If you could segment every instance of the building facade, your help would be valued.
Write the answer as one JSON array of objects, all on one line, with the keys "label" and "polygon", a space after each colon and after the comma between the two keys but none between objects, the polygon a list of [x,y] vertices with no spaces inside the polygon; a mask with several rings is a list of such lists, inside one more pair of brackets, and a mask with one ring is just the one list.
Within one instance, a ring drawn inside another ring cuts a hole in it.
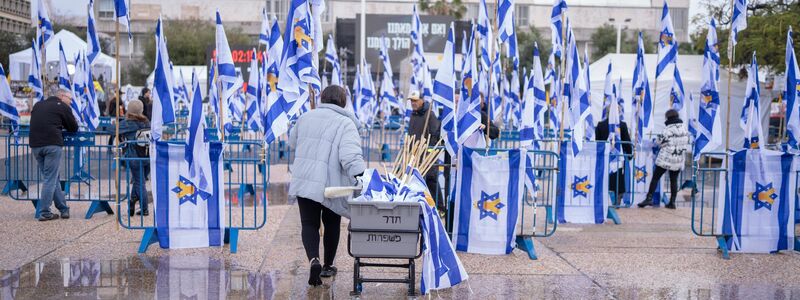
[{"label": "building facade", "polygon": [[23,34],[27,32],[31,26],[30,0],[0,0],[0,32],[9,32],[19,34]]}]

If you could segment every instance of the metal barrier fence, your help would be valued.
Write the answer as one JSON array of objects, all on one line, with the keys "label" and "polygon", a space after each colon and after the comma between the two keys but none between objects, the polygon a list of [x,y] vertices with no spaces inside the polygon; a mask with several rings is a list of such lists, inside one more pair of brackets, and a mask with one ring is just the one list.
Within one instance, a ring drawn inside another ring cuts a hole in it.
[{"label": "metal barrier fence", "polygon": [[[521,204],[516,241],[519,248],[527,252],[530,258],[536,260],[537,256],[532,241],[533,237],[548,237],[554,234],[557,228],[557,223],[555,219],[555,211],[558,164],[559,157],[555,151],[543,150],[529,150],[525,152],[531,164],[526,166],[525,173],[534,175],[535,181],[526,183]],[[435,184],[428,181],[428,185],[440,213],[445,220],[446,232],[452,237],[453,232],[454,212],[455,204],[453,190],[457,174],[453,170],[457,166],[450,162],[449,155],[443,154],[441,159],[432,168],[436,174]],[[487,154],[494,154],[511,150],[506,148],[489,148]],[[430,179],[426,175],[426,182]]]},{"label": "metal barrier fence", "polygon": [[[65,201],[88,201],[92,202],[85,216],[87,220],[98,212],[104,211],[110,214],[114,214],[107,202],[114,200],[116,192],[112,184],[115,176],[113,146],[105,145],[96,145],[96,139],[100,137],[97,133],[89,132],[78,132],[76,133],[64,133],[64,147],[62,147],[62,155],[59,178],[60,188],[64,193]],[[38,202],[43,185],[43,178],[39,171],[35,155],[30,147],[27,136],[29,132],[20,131],[16,137],[12,133],[1,138],[5,142],[6,156],[4,178],[6,182],[2,192],[15,200],[26,201],[31,201],[36,209],[35,217],[39,218]]]},{"label": "metal barrier fence", "polygon": [[[224,149],[214,150],[213,146],[211,151],[223,151],[223,172],[222,176],[224,192],[225,232],[224,242],[230,244],[230,253],[236,253],[238,249],[238,237],[241,230],[258,230],[266,224],[268,199],[267,194],[269,179],[269,170],[266,166],[269,157],[261,142],[253,141],[226,141]],[[137,197],[124,197],[117,203],[118,221],[122,227],[128,229],[145,231],[139,248],[139,253],[145,253],[149,245],[157,242],[154,218],[135,211]],[[120,161],[127,171],[121,174],[121,187],[127,195],[148,194],[146,180],[149,173],[149,158],[122,157]],[[136,193],[134,189],[137,185],[136,181],[143,183],[144,189],[143,193]],[[120,146],[126,148],[126,143]],[[140,202],[139,207],[143,206]]]}]

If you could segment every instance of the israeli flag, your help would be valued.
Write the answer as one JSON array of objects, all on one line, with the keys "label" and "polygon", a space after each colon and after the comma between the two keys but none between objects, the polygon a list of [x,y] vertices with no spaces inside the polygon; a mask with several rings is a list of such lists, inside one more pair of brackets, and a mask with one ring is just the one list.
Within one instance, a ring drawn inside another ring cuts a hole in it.
[{"label": "israeli flag", "polygon": [[[480,122],[480,95],[478,89],[478,84],[476,81],[476,76],[478,72],[474,46],[474,39],[470,39],[465,65],[462,70],[461,93],[461,100],[456,106],[455,122],[456,128],[456,140],[459,145],[464,144],[474,133],[479,132]],[[473,24],[471,37],[476,35],[476,26]]]},{"label": "israeli flag", "polygon": [[683,108],[683,104],[685,95],[685,92],[679,69],[677,66],[677,62],[676,60],[673,76],[673,83],[670,95],[672,105],[672,109],[679,111]]},{"label": "israeli flag", "polygon": [[732,53],[732,48],[736,46],[739,33],[747,28],[747,0],[734,0],[733,14],[731,22],[731,29],[732,35],[729,53]]},{"label": "israeli flag", "polygon": [[559,163],[558,191],[556,207],[556,214],[559,222],[566,223],[603,224],[608,211],[608,178],[609,148],[606,142],[585,142],[581,152],[576,155],[571,154],[572,147],[568,147],[566,142],[562,145]]},{"label": "israeli flag", "polygon": [[633,196],[632,201],[627,201],[635,205],[645,200],[652,177],[655,166],[656,152],[652,144],[648,142],[643,142],[643,144],[636,150],[633,162],[633,169],[631,173],[633,184]]},{"label": "israeli flag", "polygon": [[638,42],[637,59],[634,70],[633,79],[632,93],[634,101],[633,102],[637,108],[636,112],[637,116],[636,131],[636,139],[637,143],[643,139],[643,135],[645,128],[650,128],[650,120],[652,109],[652,102],[650,88],[644,59],[645,51],[642,32],[639,32]]},{"label": "israeli flag", "polygon": [[439,133],[444,141],[445,149],[453,158],[458,150],[458,144],[456,140],[455,121],[455,79],[456,81],[455,67],[454,34],[453,23],[451,23],[447,41],[445,45],[442,64],[438,70],[433,85],[433,101],[442,107],[442,111],[439,117],[442,129]]},{"label": "israeli flag", "polygon": [[479,4],[479,11],[477,21],[477,32],[479,36],[480,44],[480,52],[478,52],[479,61],[481,66],[481,70],[487,71],[490,70],[492,63],[492,57],[490,56],[493,52],[493,44],[495,40],[493,35],[491,18],[489,18],[486,0],[481,0]]},{"label": "israeli flag", "polygon": [[743,149],[760,149],[763,138],[763,133],[761,125],[761,116],[759,107],[760,97],[760,92],[758,71],[758,67],[755,50],[752,55],[752,59],[751,64],[748,69],[748,79],[746,89],[746,93],[740,119],[740,126],[745,132]]},{"label": "israeli flag", "polygon": [[197,188],[199,195],[206,200],[214,193],[211,162],[208,155],[209,151],[209,140],[205,133],[205,119],[206,115],[203,109],[203,99],[200,90],[199,81],[193,72],[192,79],[193,98],[190,103],[190,109],[188,129],[188,135],[186,139],[185,159],[188,165],[188,174],[187,179]]},{"label": "israeli flag", "polygon": [[333,38],[332,34],[329,34],[326,49],[325,58],[327,62],[331,64],[332,68],[331,73],[330,85],[342,85],[341,76],[341,69],[334,38]]},{"label": "israeli flag", "polygon": [[671,64],[675,63],[677,58],[678,50],[677,44],[675,40],[675,36],[671,17],[669,13],[669,8],[666,1],[665,1],[663,6],[661,20],[661,29],[658,46],[658,54],[659,60],[656,67],[656,78],[658,78],[663,71]]},{"label": "israeli flag", "polygon": [[0,114],[11,121],[12,129],[15,133],[17,131],[20,118],[18,111],[16,107],[16,101],[10,88],[9,83],[2,64],[0,64]]},{"label": "israeli flag", "polygon": [[132,42],[132,34],[130,30],[130,15],[129,11],[130,4],[130,0],[114,0],[115,15],[119,23],[123,25],[128,29],[129,43]]},{"label": "israeli flag", "polygon": [[551,43],[553,47],[552,53],[560,58],[562,53],[563,45],[563,33],[562,29],[563,23],[563,19],[566,18],[565,15],[568,8],[566,0],[554,0],[551,15]]},{"label": "israeli flag", "polygon": [[737,152],[732,156],[732,167],[728,177],[730,189],[723,201],[717,201],[715,234],[725,236],[728,249],[733,252],[756,253],[771,253],[789,249],[795,237],[795,220],[796,181],[794,177],[797,169],[796,158],[792,154],[773,151],[748,149]]},{"label": "israeli flag", "polygon": [[[190,171],[190,165],[186,160],[186,145],[182,143],[177,144],[158,141],[153,141],[151,145],[151,181],[155,207],[155,224],[160,246],[164,248],[193,248],[213,246],[221,246],[223,241],[224,227],[224,198],[223,180],[219,174],[223,174],[222,151],[222,143],[211,143],[208,151],[202,154],[210,161],[211,169],[209,186],[210,193],[203,192],[199,186],[192,181]],[[196,161],[202,157],[193,157]]]},{"label": "israeli flag", "polygon": [[787,142],[793,149],[798,149],[800,137],[800,71],[793,46],[792,31],[791,25],[787,32],[787,38],[785,56],[785,77],[784,90],[786,110],[786,134],[788,138]]},{"label": "israeli flag", "polygon": [[693,153],[695,161],[699,159],[701,153],[718,145],[721,143],[721,128],[720,119],[717,114],[720,104],[718,85],[719,79],[719,70],[720,58],[717,45],[716,21],[711,19],[708,29],[704,54],[701,90],[702,99],[698,103],[697,134],[695,138]]},{"label": "israeli flag", "polygon": [[83,104],[81,100],[76,97],[75,91],[72,85],[68,71],[67,60],[65,56],[64,49],[62,44],[59,40],[59,72],[57,80],[58,82],[58,89],[70,92],[72,95],[72,100],[70,104],[71,111],[75,120],[81,127],[86,125],[81,115]]},{"label": "israeli flag", "polygon": [[170,70],[169,63],[169,57],[167,49],[167,43],[163,31],[163,23],[161,18],[158,18],[155,34],[156,38],[156,61],[155,61],[153,98],[151,126],[151,138],[155,141],[160,140],[164,124],[169,124],[175,122],[175,115],[173,105],[174,92],[173,87],[173,74]]},{"label": "israeli flag", "polygon": [[[32,24],[37,24],[37,29],[41,31],[41,36],[42,40],[40,41],[42,46],[46,45],[47,43],[54,34],[54,31],[51,20],[50,21],[48,10],[43,0],[38,0],[36,5],[37,9],[36,19],[32,20]],[[33,6],[30,7],[33,9]]]},{"label": "israeli flag", "polygon": [[501,255],[511,253],[515,246],[516,227],[524,185],[524,176],[527,155],[517,149],[496,155],[484,156],[477,152],[465,147],[460,152],[457,177],[453,241],[456,245],[456,250],[473,253]]},{"label": "israeli flag", "polygon": [[395,88],[393,81],[393,73],[388,50],[388,45],[390,38],[382,37],[379,53],[379,57],[381,60],[383,68],[383,80],[381,81],[380,98],[380,102],[386,104],[390,107],[396,108],[399,110],[403,109],[402,103],[397,97],[394,90]]},{"label": "israeli flag", "polygon": [[88,52],[86,56],[90,63],[93,62],[97,55],[101,53],[101,47],[99,42],[99,38],[96,31],[95,26],[95,22],[93,4],[93,0],[90,0],[88,6],[87,36],[87,44]]},{"label": "israeli flag", "polygon": [[456,285],[468,279],[468,275],[460,260],[456,254],[453,243],[448,237],[447,232],[440,217],[434,205],[430,205],[425,198],[417,196],[416,198],[422,209],[422,233],[424,242],[423,257],[420,286],[420,290],[423,295],[428,293],[432,290],[436,290],[448,288]]},{"label": "israeli flag", "polygon": [[312,49],[315,43],[312,38],[311,17],[307,0],[292,0],[288,15],[287,14],[283,41],[285,42],[281,57],[278,85],[287,104],[287,112],[291,119],[300,115],[302,109],[309,99],[309,85],[313,89],[318,91],[321,83],[315,65],[312,53]]},{"label": "israeli flag", "polygon": [[[522,146],[528,145],[536,139],[540,139],[544,138],[544,125],[546,121],[545,116],[547,108],[547,96],[543,76],[539,52],[538,43],[534,43],[533,62],[532,74],[526,89],[523,103],[522,124],[522,128],[520,131],[520,141]],[[529,130],[530,126],[532,130]]]},{"label": "israeli flag", "polygon": [[265,8],[262,8],[262,21],[261,28],[259,32],[259,38],[258,43],[261,44],[269,46],[270,34],[270,25],[268,17],[266,10],[266,6]]},{"label": "israeli flag", "polygon": [[42,73],[40,68],[41,50],[42,45],[39,43],[40,37],[40,32],[38,28],[36,32],[37,37],[33,39],[32,46],[31,67],[29,71],[28,82],[33,94],[33,105],[39,101],[43,100],[44,93],[43,92],[43,86],[41,78]]},{"label": "israeli flag", "polygon": [[248,82],[246,92],[246,108],[247,128],[255,132],[262,131],[260,106],[261,100],[261,95],[259,91],[260,73],[258,65],[257,52],[254,48],[252,54]]}]

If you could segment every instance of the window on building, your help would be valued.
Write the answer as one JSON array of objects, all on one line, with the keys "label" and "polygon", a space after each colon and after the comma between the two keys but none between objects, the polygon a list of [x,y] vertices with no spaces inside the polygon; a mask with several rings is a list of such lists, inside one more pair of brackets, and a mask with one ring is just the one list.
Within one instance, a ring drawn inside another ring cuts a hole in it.
[{"label": "window on building", "polygon": [[688,8],[669,8],[672,19],[673,26],[676,31],[686,31],[688,23]]},{"label": "window on building", "polygon": [[115,15],[115,11],[114,4],[113,0],[98,0],[96,6],[96,18],[104,20],[109,20],[114,19]]},{"label": "window on building", "polygon": [[469,20],[473,20],[473,21],[477,20],[478,13],[479,9],[479,7],[477,3],[467,3],[466,6],[466,12],[465,17]]},{"label": "window on building", "polygon": [[529,6],[527,5],[516,5],[515,10],[515,26],[522,26],[526,27],[530,25],[529,20]]},{"label": "window on building", "polygon": [[287,7],[289,1],[281,0],[268,0],[266,8],[271,20],[273,13],[277,18],[280,24],[281,23],[286,20],[285,19],[288,12],[288,5]]}]

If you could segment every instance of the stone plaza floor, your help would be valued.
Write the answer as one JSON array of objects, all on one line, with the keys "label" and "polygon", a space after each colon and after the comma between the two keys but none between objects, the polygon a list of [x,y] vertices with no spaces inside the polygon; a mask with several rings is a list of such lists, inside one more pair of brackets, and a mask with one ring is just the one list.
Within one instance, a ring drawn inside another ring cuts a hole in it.
[{"label": "stone plaza floor", "polygon": [[[153,244],[144,255],[135,254],[143,232],[119,228],[114,215],[98,214],[88,221],[82,218],[89,203],[70,203],[73,219],[39,222],[33,218],[33,208],[29,202],[0,198],[0,299],[324,299],[347,298],[352,287],[353,259],[348,256],[346,245],[346,220],[342,225],[342,235],[336,263],[340,273],[334,278],[325,280],[322,287],[311,288],[307,285],[308,265],[300,239],[300,224],[297,206],[290,204],[268,206],[266,226],[262,230],[240,232],[239,253],[231,254],[228,247],[184,250],[164,250]],[[517,250],[506,256],[493,256],[458,253],[470,277],[468,281],[454,288],[432,293],[432,297],[449,299],[800,299],[800,252],[788,251],[778,254],[732,254],[731,260],[723,260],[712,238],[694,236],[690,228],[691,212],[686,202],[678,210],[632,208],[619,210],[623,224],[581,225],[561,224],[553,236],[534,240],[539,260],[530,260],[524,252]],[[364,284],[362,299],[406,299],[403,284]],[[398,278],[403,276],[402,270],[377,269],[364,274]]]}]

